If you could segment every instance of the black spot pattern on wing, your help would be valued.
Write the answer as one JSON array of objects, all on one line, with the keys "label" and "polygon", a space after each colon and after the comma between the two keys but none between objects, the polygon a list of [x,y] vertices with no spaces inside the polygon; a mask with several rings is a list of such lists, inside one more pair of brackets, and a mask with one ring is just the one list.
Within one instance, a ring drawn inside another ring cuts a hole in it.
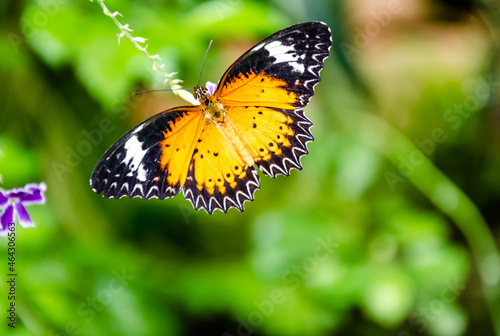
[{"label": "black spot pattern on wing", "polygon": [[287,125],[293,129],[294,134],[287,138],[291,145],[287,147],[281,144],[277,144],[282,151],[281,155],[275,155],[275,153],[271,152],[271,159],[267,160],[258,160],[256,163],[260,170],[265,174],[273,178],[280,174],[287,176],[289,175],[291,170],[295,168],[301,171],[302,167],[300,160],[302,156],[308,154],[307,143],[314,140],[313,136],[310,131],[313,123],[306,117],[301,109],[289,110],[284,110],[274,109],[289,116],[293,121],[293,123]]},{"label": "black spot pattern on wing", "polygon": [[164,132],[170,132],[177,119],[192,111],[193,107],[180,107],[175,109],[165,111],[148,119],[128,132],[109,148],[101,158],[92,172],[90,183],[94,191],[98,193],[104,192],[103,196],[107,198],[136,197],[147,199],[154,197],[161,199],[170,198],[179,193],[181,185],[168,185],[166,178],[167,171],[162,169],[159,163],[162,152],[160,143],[164,138]]}]

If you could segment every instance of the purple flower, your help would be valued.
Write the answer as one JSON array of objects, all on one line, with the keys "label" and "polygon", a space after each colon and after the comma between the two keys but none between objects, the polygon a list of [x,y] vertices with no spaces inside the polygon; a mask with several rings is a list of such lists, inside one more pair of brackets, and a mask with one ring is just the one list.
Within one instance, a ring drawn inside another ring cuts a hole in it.
[{"label": "purple flower", "polygon": [[213,95],[215,92],[217,88],[217,84],[213,83],[209,81],[206,82],[206,87],[210,94],[211,95]]},{"label": "purple flower", "polygon": [[14,222],[16,214],[20,225],[24,227],[33,227],[34,224],[24,206],[35,204],[45,204],[45,197],[44,193],[46,190],[46,184],[42,182],[41,184],[31,183],[27,184],[24,188],[15,188],[11,190],[0,191],[0,222],[1,226],[0,231],[0,235],[7,235],[8,224]]}]

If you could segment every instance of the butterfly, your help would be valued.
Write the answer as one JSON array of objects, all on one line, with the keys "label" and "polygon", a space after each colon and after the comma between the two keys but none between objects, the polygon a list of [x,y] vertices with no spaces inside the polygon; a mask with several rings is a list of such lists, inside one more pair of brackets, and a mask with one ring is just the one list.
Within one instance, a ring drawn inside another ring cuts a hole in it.
[{"label": "butterfly", "polygon": [[320,82],[320,74],[332,44],[330,28],[323,22],[307,22],[288,27],[259,42],[235,61],[223,75],[217,86],[196,87],[194,95],[201,104],[194,106],[183,106],[170,109],[153,116],[137,126],[124,135],[106,151],[93,170],[90,183],[94,191],[108,198],[132,197],[165,199],[177,195],[181,190],[196,210],[205,209],[210,215],[217,209],[226,212],[233,207],[243,212],[243,203],[254,199],[254,193],[259,187],[257,168],[270,177],[290,174],[291,169],[302,169],[300,158],[308,153],[307,143],[314,140],[310,130],[312,124],[302,110],[314,94],[314,86]]}]

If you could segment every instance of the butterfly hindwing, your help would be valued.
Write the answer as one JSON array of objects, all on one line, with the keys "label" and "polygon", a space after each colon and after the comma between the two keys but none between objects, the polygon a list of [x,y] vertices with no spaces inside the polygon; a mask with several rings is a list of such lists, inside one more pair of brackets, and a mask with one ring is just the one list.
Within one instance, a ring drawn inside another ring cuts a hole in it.
[{"label": "butterfly hindwing", "polygon": [[189,169],[187,179],[183,189],[184,197],[191,201],[195,209],[205,208],[210,215],[216,208],[226,212],[231,206],[243,211],[243,203],[247,200],[253,200],[253,194],[259,187],[258,175],[254,167],[245,162],[233,145],[214,123],[208,122],[196,143],[197,143]]},{"label": "butterfly hindwing", "polygon": [[162,199],[169,198],[178,194],[185,181],[194,146],[190,138],[195,138],[201,133],[203,120],[198,106],[192,107],[181,107],[165,111],[154,116],[145,121],[127,133],[108,149],[97,164],[92,174],[90,182],[92,187],[97,193],[104,192],[104,196],[108,198],[120,198],[124,196],[148,199],[154,197]]},{"label": "butterfly hindwing", "polygon": [[289,110],[264,107],[253,107],[234,107],[228,108],[228,115],[237,130],[246,143],[260,170],[269,176],[274,177],[279,174],[289,175],[291,168],[301,169],[300,157],[308,153],[306,143],[314,140],[309,128],[313,125],[304,115],[302,109]]}]

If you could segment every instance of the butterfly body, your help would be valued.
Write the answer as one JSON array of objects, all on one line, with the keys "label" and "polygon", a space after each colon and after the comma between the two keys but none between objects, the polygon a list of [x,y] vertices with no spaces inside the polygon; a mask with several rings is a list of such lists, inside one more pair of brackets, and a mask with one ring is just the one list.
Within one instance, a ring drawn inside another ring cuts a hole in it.
[{"label": "butterfly body", "polygon": [[207,88],[199,86],[195,88],[195,97],[200,103],[200,107],[202,112],[206,119],[206,123],[212,122],[223,123],[225,115],[226,109],[219,99],[211,96]]},{"label": "butterfly body", "polygon": [[128,132],[105,153],[92,173],[91,184],[96,192],[104,192],[104,196],[119,198],[124,196],[146,198],[157,197],[161,199],[173,197],[182,190],[186,199],[190,200],[196,210],[203,208],[209,213],[219,209],[225,212],[233,206],[243,212],[243,202],[253,199],[253,195],[259,186],[258,167],[264,174],[274,177],[279,174],[288,175],[293,168],[301,169],[300,157],[307,154],[307,143],[313,140],[310,130],[312,124],[302,110],[314,93],[314,86],[320,81],[319,74],[331,45],[331,32],[326,24],[319,22],[309,22],[289,27],[267,38],[242,55],[224,74],[215,91],[199,86],[195,88],[195,97],[201,105],[179,107],[157,114]]}]

